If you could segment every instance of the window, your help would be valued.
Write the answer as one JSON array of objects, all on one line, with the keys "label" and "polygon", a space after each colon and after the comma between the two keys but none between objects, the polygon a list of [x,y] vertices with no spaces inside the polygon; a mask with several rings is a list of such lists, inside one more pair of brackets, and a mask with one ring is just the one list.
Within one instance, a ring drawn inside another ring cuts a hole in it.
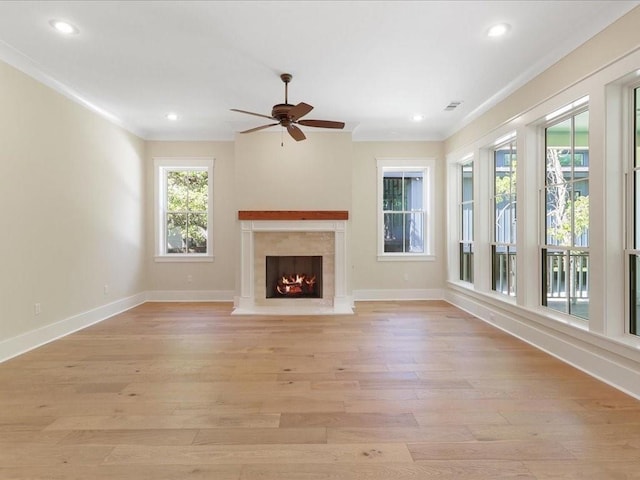
[{"label": "window", "polygon": [[630,316],[629,333],[636,335],[640,335],[640,87],[636,87],[633,91],[633,109],[632,134],[631,167],[632,173],[631,177],[632,187],[631,212],[632,210],[632,236],[629,254]]},{"label": "window", "polygon": [[473,161],[460,166],[461,192],[459,216],[461,222],[460,226],[459,273],[459,279],[473,284],[473,237],[474,233],[473,229],[474,207],[473,172]]},{"label": "window", "polygon": [[544,236],[542,248],[542,304],[552,309],[588,320],[589,299],[589,112],[585,107],[547,125],[545,132],[546,156],[545,160],[544,209]]},{"label": "window", "polygon": [[156,183],[156,261],[212,261],[212,233],[213,159],[154,159]]},{"label": "window", "polygon": [[423,260],[432,254],[433,219],[430,208],[431,202],[434,161],[426,159],[378,159],[379,244],[377,257],[381,260],[410,259]]},{"label": "window", "polygon": [[491,201],[493,214],[493,228],[491,246],[492,270],[492,290],[510,296],[516,296],[516,141],[513,135],[504,143],[497,145],[493,152],[493,174],[492,197]]}]

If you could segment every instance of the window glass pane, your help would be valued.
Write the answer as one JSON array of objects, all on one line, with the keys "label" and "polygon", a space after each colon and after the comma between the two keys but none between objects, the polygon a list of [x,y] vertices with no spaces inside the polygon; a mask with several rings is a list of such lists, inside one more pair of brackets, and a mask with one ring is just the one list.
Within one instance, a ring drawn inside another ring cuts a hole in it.
[{"label": "window glass pane", "polygon": [[461,240],[466,241],[473,241],[473,204],[468,203],[462,205],[461,212],[462,223]]},{"label": "window glass pane", "polygon": [[571,193],[572,189],[570,184],[560,184],[562,185],[546,187],[546,245],[559,245],[570,246],[572,238],[571,231],[572,222]]},{"label": "window glass pane", "polygon": [[640,249],[640,170],[635,170],[633,176],[634,174],[634,221],[635,225],[633,245],[633,249]]},{"label": "window glass pane", "polygon": [[507,194],[496,197],[495,208],[495,242],[504,243],[515,243],[515,216],[516,210],[515,195]]},{"label": "window glass pane", "polygon": [[415,211],[415,210],[423,210],[423,176],[422,172],[405,172],[405,210]]},{"label": "window glass pane", "polygon": [[640,331],[638,327],[640,324],[640,257],[632,254],[630,257],[630,333],[636,335],[640,334]]},{"label": "window glass pane", "polygon": [[184,213],[167,213],[167,231],[166,235],[167,243],[167,253],[185,253],[185,249],[187,236],[187,215]]},{"label": "window glass pane", "polygon": [[190,211],[203,212],[207,212],[208,194],[208,173],[205,171],[192,171],[184,178],[188,188],[188,208]]},{"label": "window glass pane", "polygon": [[640,167],[640,87],[635,89],[635,101],[634,103],[635,111],[635,165]]},{"label": "window glass pane", "polygon": [[405,251],[412,253],[424,253],[424,242],[423,238],[424,226],[424,216],[422,212],[418,212],[414,213],[409,213],[405,214]]},{"label": "window glass pane", "polygon": [[573,201],[571,202],[573,211],[573,233],[574,237],[573,242],[573,246],[581,246],[585,247],[589,245],[589,184],[588,180],[574,181],[573,188]]},{"label": "window glass pane", "polygon": [[580,161],[583,157],[578,152],[583,149],[588,149],[589,143],[589,111],[584,111],[574,117],[574,149],[573,162],[575,166],[581,166]]},{"label": "window glass pane", "polygon": [[567,285],[566,283],[568,266],[567,263],[567,257],[564,251],[557,250],[545,249],[543,252],[543,282],[545,286],[545,290],[543,298],[543,304],[551,309],[565,313],[568,313],[567,293],[566,289]]},{"label": "window glass pane", "polygon": [[167,211],[179,211],[183,212],[187,210],[188,192],[187,184],[185,180],[186,172],[174,171],[167,172]]},{"label": "window glass pane", "polygon": [[188,253],[206,253],[207,241],[207,214],[188,214]]},{"label": "window glass pane", "polygon": [[513,296],[516,291],[516,253],[514,247],[502,245],[492,245],[492,289],[500,293]]},{"label": "window glass pane", "polygon": [[571,156],[572,152],[571,149],[572,143],[571,118],[566,120],[555,125],[551,126],[546,129],[546,185],[553,185],[561,183],[567,179],[563,167],[570,167],[572,162]]},{"label": "window glass pane", "polygon": [[588,285],[589,257],[588,253],[583,251],[571,251],[569,257],[569,283],[568,288],[569,296],[568,301],[569,313],[582,318],[588,319],[589,295]]},{"label": "window glass pane", "polygon": [[400,213],[384,213],[384,252],[403,252],[404,236],[403,222],[404,216]]},{"label": "window glass pane", "polygon": [[543,278],[546,288],[543,304],[552,309],[565,313],[588,319],[589,299],[589,287],[588,283],[589,277],[589,257],[587,252],[579,251],[543,250],[543,273],[545,278]]},{"label": "window glass pane", "polygon": [[383,179],[383,211],[399,211],[403,210],[403,184],[402,173],[395,173],[392,172],[386,173]]},{"label": "window glass pane", "polygon": [[473,200],[473,163],[469,163],[462,166],[462,201],[467,202]]},{"label": "window glass pane", "polygon": [[468,282],[473,282],[473,245],[470,243],[464,243],[464,242],[460,244],[460,280]]}]

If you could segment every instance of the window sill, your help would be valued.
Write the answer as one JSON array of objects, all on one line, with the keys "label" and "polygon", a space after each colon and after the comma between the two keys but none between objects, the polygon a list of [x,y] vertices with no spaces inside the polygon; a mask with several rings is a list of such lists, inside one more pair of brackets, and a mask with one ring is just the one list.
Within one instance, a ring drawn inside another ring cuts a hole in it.
[{"label": "window sill", "polygon": [[158,255],[154,257],[154,261],[158,263],[190,263],[213,262],[215,258],[211,255]]},{"label": "window sill", "polygon": [[378,254],[377,260],[381,262],[401,262],[406,261],[410,262],[417,261],[422,262],[431,261],[435,261],[436,259],[435,255],[415,254]]}]

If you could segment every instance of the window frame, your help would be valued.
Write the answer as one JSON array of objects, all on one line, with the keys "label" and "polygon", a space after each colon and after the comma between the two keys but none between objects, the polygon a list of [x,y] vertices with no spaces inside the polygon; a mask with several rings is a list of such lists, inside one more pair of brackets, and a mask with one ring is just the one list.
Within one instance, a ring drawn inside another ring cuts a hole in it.
[{"label": "window frame", "polygon": [[640,176],[640,158],[638,158],[638,150],[640,146],[637,136],[640,126],[638,111],[640,107],[640,81],[636,81],[626,85],[626,93],[623,98],[627,104],[624,109],[628,109],[627,120],[623,125],[628,129],[628,138],[625,149],[628,149],[628,154],[624,155],[627,159],[627,181],[625,186],[630,195],[625,195],[627,202],[625,206],[627,212],[626,219],[627,225],[625,242],[626,290],[625,295],[626,311],[625,332],[635,338],[640,337],[640,318],[638,318],[638,288],[640,287],[638,265],[634,260],[640,257],[640,238],[638,238],[640,229],[640,180],[636,175]]},{"label": "window frame", "polygon": [[[567,312],[548,306],[548,287],[547,278],[550,273],[547,262],[549,251],[561,252],[560,258],[565,258],[570,265],[572,255],[577,257],[577,251],[586,254],[587,263],[590,263],[590,242],[585,246],[575,245],[575,216],[571,214],[571,245],[556,245],[548,243],[547,212],[547,193],[549,186],[547,182],[547,157],[548,153],[547,134],[547,129],[566,121],[571,120],[570,156],[575,159],[576,150],[575,139],[575,118],[588,111],[591,116],[589,96],[585,96],[547,115],[544,122],[540,125],[542,148],[542,170],[540,190],[540,245],[539,249],[540,259],[540,279],[539,302],[540,307],[556,314],[570,318],[585,325],[589,322],[591,305],[589,272],[590,268],[588,265],[586,278],[588,303],[585,317],[578,315],[572,311],[571,302],[572,297],[566,296]],[[590,162],[586,167],[587,176],[576,181],[575,172],[576,165],[571,161],[571,179],[567,182],[572,188],[577,183],[585,180],[590,187]],[[570,282],[565,278],[564,288],[566,292],[570,287]],[[586,133],[590,136],[590,127]],[[565,274],[572,274],[568,270]],[[591,150],[588,145],[587,150]]]},{"label": "window frame", "polygon": [[[475,169],[475,165],[473,157],[472,158],[458,164],[459,184],[460,191],[459,195],[458,218],[458,226],[459,230],[458,234],[459,248],[458,256],[459,274],[458,279],[469,284],[474,284],[474,267],[473,263],[475,226],[474,227],[475,216],[475,187],[474,183]],[[470,168],[471,188],[471,193],[470,198],[465,199],[464,192],[464,178],[465,168]],[[465,234],[465,207],[469,207],[471,221],[468,229],[469,233],[468,238]],[[465,253],[469,256],[467,260]]]},{"label": "window frame", "polygon": [[[435,223],[433,209],[435,165],[435,159],[431,158],[377,158],[377,234],[378,240],[377,257],[378,261],[434,261],[435,257],[433,248]],[[383,180],[385,172],[393,171],[398,172],[407,170],[422,171],[423,179],[423,191],[422,212],[424,216],[424,229],[423,233],[424,251],[420,253],[404,252],[384,252],[384,212],[383,208],[384,192]]]},{"label": "window frame", "polygon": [[[156,157],[154,161],[154,226],[155,254],[154,261],[159,262],[210,262],[214,261],[213,248],[213,204],[214,158],[208,157]],[[174,171],[191,171],[189,170],[207,171],[208,177],[207,222],[207,251],[203,253],[166,253],[166,237],[167,173]]]},{"label": "window frame", "polygon": [[[514,225],[510,229],[510,242],[500,242],[496,237],[496,201],[498,197],[496,190],[496,181],[498,177],[497,156],[498,151],[508,149],[509,153],[504,155],[515,155],[517,163],[517,138],[516,131],[502,137],[496,141],[490,150],[491,158],[490,192],[491,228],[490,236],[491,266],[491,291],[509,298],[517,298],[517,272],[516,268],[517,264],[518,239],[517,234],[517,178],[510,182],[509,196],[514,198],[515,206],[513,210],[514,216],[512,221]],[[495,264],[498,248],[504,248],[506,252],[507,270],[507,292],[497,289],[498,283]],[[509,162],[510,173],[516,176],[516,169],[513,165],[513,161],[510,157]],[[513,275],[509,274],[513,268]]]}]

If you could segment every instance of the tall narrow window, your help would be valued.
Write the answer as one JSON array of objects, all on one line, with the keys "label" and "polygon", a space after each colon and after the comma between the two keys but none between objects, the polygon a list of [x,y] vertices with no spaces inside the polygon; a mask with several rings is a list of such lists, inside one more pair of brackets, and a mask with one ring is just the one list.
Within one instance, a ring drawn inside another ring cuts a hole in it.
[{"label": "tall narrow window", "polygon": [[589,299],[589,112],[584,108],[548,125],[545,131],[546,152],[544,197],[545,209],[545,235],[542,247],[542,305],[561,312],[588,319]]},{"label": "tall narrow window", "polygon": [[493,230],[491,247],[492,263],[492,289],[506,295],[515,296],[516,292],[516,142],[513,136],[508,142],[497,146],[493,152],[493,195],[492,199],[493,213]]},{"label": "tall narrow window", "polygon": [[629,330],[631,334],[640,335],[640,87],[633,89],[633,131],[632,133],[633,143],[631,159],[633,172],[632,177],[633,186],[632,189],[632,209],[633,213],[632,224],[633,237],[631,241],[631,250],[629,254],[630,290],[630,326]]},{"label": "tall narrow window", "polygon": [[212,181],[213,159],[155,159],[156,181],[156,243],[157,259],[211,259],[212,217]]},{"label": "tall narrow window", "polygon": [[432,254],[433,216],[429,206],[433,188],[433,161],[425,159],[378,159],[379,239],[378,256],[380,260],[398,260],[423,259]]},{"label": "tall narrow window", "polygon": [[461,196],[459,216],[461,222],[460,227],[460,280],[473,283],[473,239],[474,233],[473,229],[474,207],[473,172],[473,161],[460,166],[461,190]]}]

